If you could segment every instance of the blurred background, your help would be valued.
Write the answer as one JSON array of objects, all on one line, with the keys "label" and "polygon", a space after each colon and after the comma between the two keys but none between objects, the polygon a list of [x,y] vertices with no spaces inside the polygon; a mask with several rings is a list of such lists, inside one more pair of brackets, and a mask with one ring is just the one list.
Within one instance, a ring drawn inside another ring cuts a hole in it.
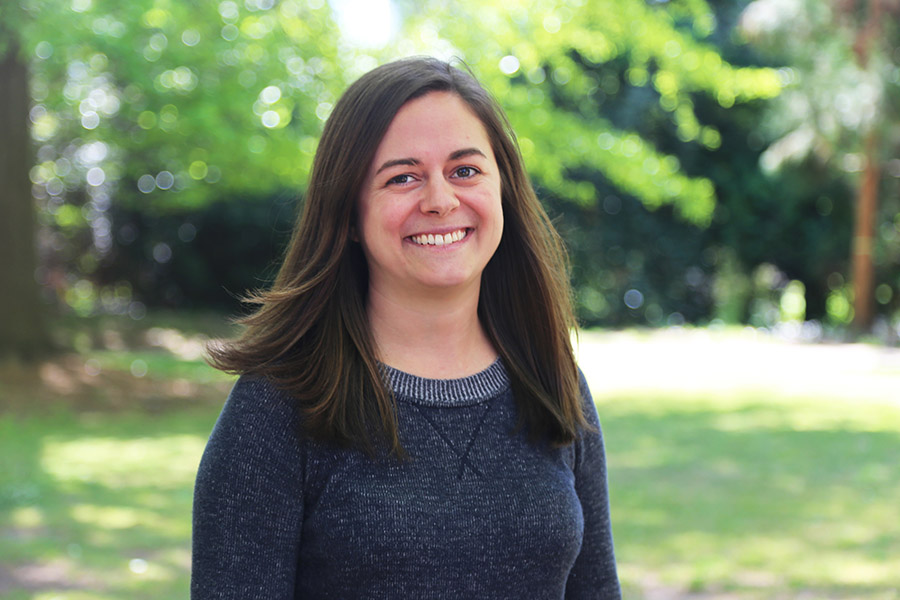
[{"label": "blurred background", "polygon": [[569,246],[581,333],[576,343],[606,430],[615,535],[626,598],[900,598],[900,471],[896,460],[900,430],[900,0],[416,0],[130,0],[3,0],[0,4],[0,455],[0,598],[187,598],[191,489],[199,455],[232,380],[203,363],[204,341],[232,334],[241,294],[270,282],[299,209],[322,125],[347,84],[390,58],[419,54],[462,59],[507,109],[535,187]]}]

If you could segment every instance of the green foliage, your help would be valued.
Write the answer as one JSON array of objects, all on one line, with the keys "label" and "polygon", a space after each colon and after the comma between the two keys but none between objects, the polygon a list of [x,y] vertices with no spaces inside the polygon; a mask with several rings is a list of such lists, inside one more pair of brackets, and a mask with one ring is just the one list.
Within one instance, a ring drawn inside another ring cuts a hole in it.
[{"label": "green foliage", "polygon": [[113,260],[105,261],[98,267],[94,277],[103,282],[129,281],[128,295],[149,305],[189,308],[211,308],[233,312],[240,310],[238,299],[249,287],[266,288],[273,278],[296,217],[296,199],[293,194],[279,194],[249,202],[233,198],[223,198],[185,214],[148,214],[135,207],[112,207],[108,214],[119,226],[120,235]]},{"label": "green foliage", "polygon": [[[877,300],[880,312],[889,317],[900,308],[896,293],[900,288],[900,163],[897,159],[900,143],[900,32],[900,5],[880,1],[882,15],[873,23],[869,18],[875,2],[825,3],[814,0],[777,1],[757,0],[746,9],[741,24],[742,35],[759,47],[759,51],[787,65],[779,72],[786,84],[784,92],[764,113],[762,134],[773,142],[761,157],[761,165],[767,173],[816,172],[844,188],[819,196],[829,214],[832,203],[837,211],[854,203],[855,195],[850,190],[859,188],[865,159],[863,141],[869,131],[877,131],[879,143],[874,157],[882,175],[879,184],[880,205],[877,220],[873,260],[882,296]],[[840,324],[853,317],[841,308],[848,294],[833,289],[828,301],[831,307],[827,312]],[[819,275],[820,283],[834,273],[847,273],[846,267],[839,269]],[[849,255],[849,241],[844,252]]]},{"label": "green foliage", "polygon": [[[762,264],[778,268],[780,284],[803,282],[808,318],[844,322],[825,306],[845,291],[832,281],[847,271],[854,157],[851,134],[802,134],[869,111],[850,91],[869,88],[870,79],[851,73],[846,33],[831,36],[828,11],[813,2],[582,0],[498,3],[394,2],[405,15],[400,35],[381,49],[359,48],[341,37],[324,0],[177,3],[170,0],[140,0],[122,5],[108,0],[25,0],[1,5],[2,18],[20,33],[32,73],[32,127],[37,159],[31,174],[42,227],[42,267],[36,275],[53,297],[78,312],[143,310],[138,304],[235,306],[228,297],[266,283],[305,184],[322,121],[348,82],[376,64],[398,56],[420,53],[462,57],[507,110],[535,184],[570,241],[580,314],[585,323],[612,325],[751,318],[754,294],[779,296],[783,288],[765,291],[716,284],[717,279],[748,280]],[[877,298],[886,314],[900,305],[900,231],[899,178],[888,177],[878,247],[882,284]],[[783,26],[755,35],[747,25],[760,6],[794,11],[779,22],[802,24],[796,36]],[[897,98],[895,54],[884,49],[876,62],[886,107]],[[806,161],[786,151],[812,138],[815,151]],[[641,294],[638,309],[623,301],[630,291]],[[764,55],[744,42],[750,38],[772,49]],[[839,52],[842,68],[818,59]],[[900,173],[896,158],[885,165],[886,173]],[[821,148],[833,150],[832,158],[820,161]]]},{"label": "green foliage", "polygon": [[[97,310],[126,310],[133,298],[156,304],[177,304],[204,285],[195,303],[223,304],[223,284],[237,294],[260,282],[255,276],[281,249],[252,248],[224,280],[204,266],[229,253],[190,245],[191,214],[202,222],[216,204],[236,207],[218,212],[235,216],[230,231],[253,224],[242,222],[242,214],[267,214],[268,208],[241,205],[260,204],[286,190],[291,198],[305,185],[322,124],[347,81],[337,46],[338,36],[328,5],[321,0],[172,2],[167,0],[140,0],[123,4],[109,0],[25,0],[2,5],[4,23],[12,23],[23,44],[23,55],[30,65],[33,104],[29,115],[37,158],[30,173],[42,231],[40,280],[49,296],[83,316]],[[176,283],[160,285],[174,262]],[[217,235],[212,228],[195,235],[200,241]],[[171,227],[171,231],[147,231],[152,224]],[[259,225],[249,237],[260,237],[266,225]],[[230,252],[246,249],[234,242]]]},{"label": "green foliage", "polygon": [[[32,57],[33,131],[40,148],[32,177],[51,214],[58,213],[66,191],[84,189],[91,200],[104,192],[115,195],[116,204],[132,204],[146,211],[183,211],[201,207],[224,195],[263,195],[282,188],[299,188],[306,179],[322,122],[345,82],[338,64],[333,22],[323,2],[221,2],[171,2],[162,0],[121,3],[108,0],[32,0],[22,3],[28,20],[23,30],[28,55]],[[78,224],[69,219],[62,226]]]}]

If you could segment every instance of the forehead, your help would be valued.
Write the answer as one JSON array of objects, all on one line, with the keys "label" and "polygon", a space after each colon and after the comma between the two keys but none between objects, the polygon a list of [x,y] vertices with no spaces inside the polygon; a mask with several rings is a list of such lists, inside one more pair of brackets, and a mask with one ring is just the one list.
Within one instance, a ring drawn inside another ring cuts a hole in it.
[{"label": "forehead", "polygon": [[446,145],[461,144],[475,145],[487,155],[491,150],[491,142],[483,123],[467,103],[455,93],[443,91],[435,91],[414,99],[403,105],[393,118],[376,152],[376,157],[381,157],[387,152],[395,152],[404,149],[408,151],[416,150],[421,151],[444,149]]}]

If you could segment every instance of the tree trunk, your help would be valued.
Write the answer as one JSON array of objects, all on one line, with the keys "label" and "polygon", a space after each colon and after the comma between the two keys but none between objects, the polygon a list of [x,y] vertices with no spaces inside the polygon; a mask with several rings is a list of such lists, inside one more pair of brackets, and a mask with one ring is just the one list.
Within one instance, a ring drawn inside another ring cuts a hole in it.
[{"label": "tree trunk", "polygon": [[[874,314],[873,296],[874,282],[873,249],[874,244],[875,222],[877,213],[880,166],[877,129],[877,123],[868,131],[864,144],[865,164],[856,204],[856,221],[852,255],[853,267],[854,311],[853,328],[857,334],[871,330]],[[872,44],[878,43],[881,30],[882,8],[881,0],[870,0],[868,4],[868,13],[866,22],[857,32],[853,48],[859,66],[864,69],[868,67]]]},{"label": "tree trunk", "polygon": [[29,117],[29,98],[26,66],[19,56],[18,46],[14,41],[4,45],[6,54],[0,57],[0,166],[0,356],[11,356],[27,360],[34,358],[49,348],[36,278],[35,214],[28,171],[32,165],[28,127]]},{"label": "tree trunk", "polygon": [[878,199],[878,186],[880,175],[880,168],[878,154],[878,138],[874,130],[867,135],[865,143],[865,165],[857,199],[855,234],[853,240],[854,329],[858,332],[868,331],[871,327],[873,319],[873,291],[874,285],[873,246]]}]

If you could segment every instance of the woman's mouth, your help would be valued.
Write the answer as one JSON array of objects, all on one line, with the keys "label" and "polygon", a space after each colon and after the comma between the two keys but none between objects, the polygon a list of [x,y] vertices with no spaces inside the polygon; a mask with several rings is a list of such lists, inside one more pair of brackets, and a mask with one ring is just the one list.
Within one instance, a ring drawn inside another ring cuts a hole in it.
[{"label": "woman's mouth", "polygon": [[467,235],[469,230],[465,227],[460,229],[446,234],[421,234],[408,237],[412,242],[418,245],[437,246],[449,245],[463,240]]}]

